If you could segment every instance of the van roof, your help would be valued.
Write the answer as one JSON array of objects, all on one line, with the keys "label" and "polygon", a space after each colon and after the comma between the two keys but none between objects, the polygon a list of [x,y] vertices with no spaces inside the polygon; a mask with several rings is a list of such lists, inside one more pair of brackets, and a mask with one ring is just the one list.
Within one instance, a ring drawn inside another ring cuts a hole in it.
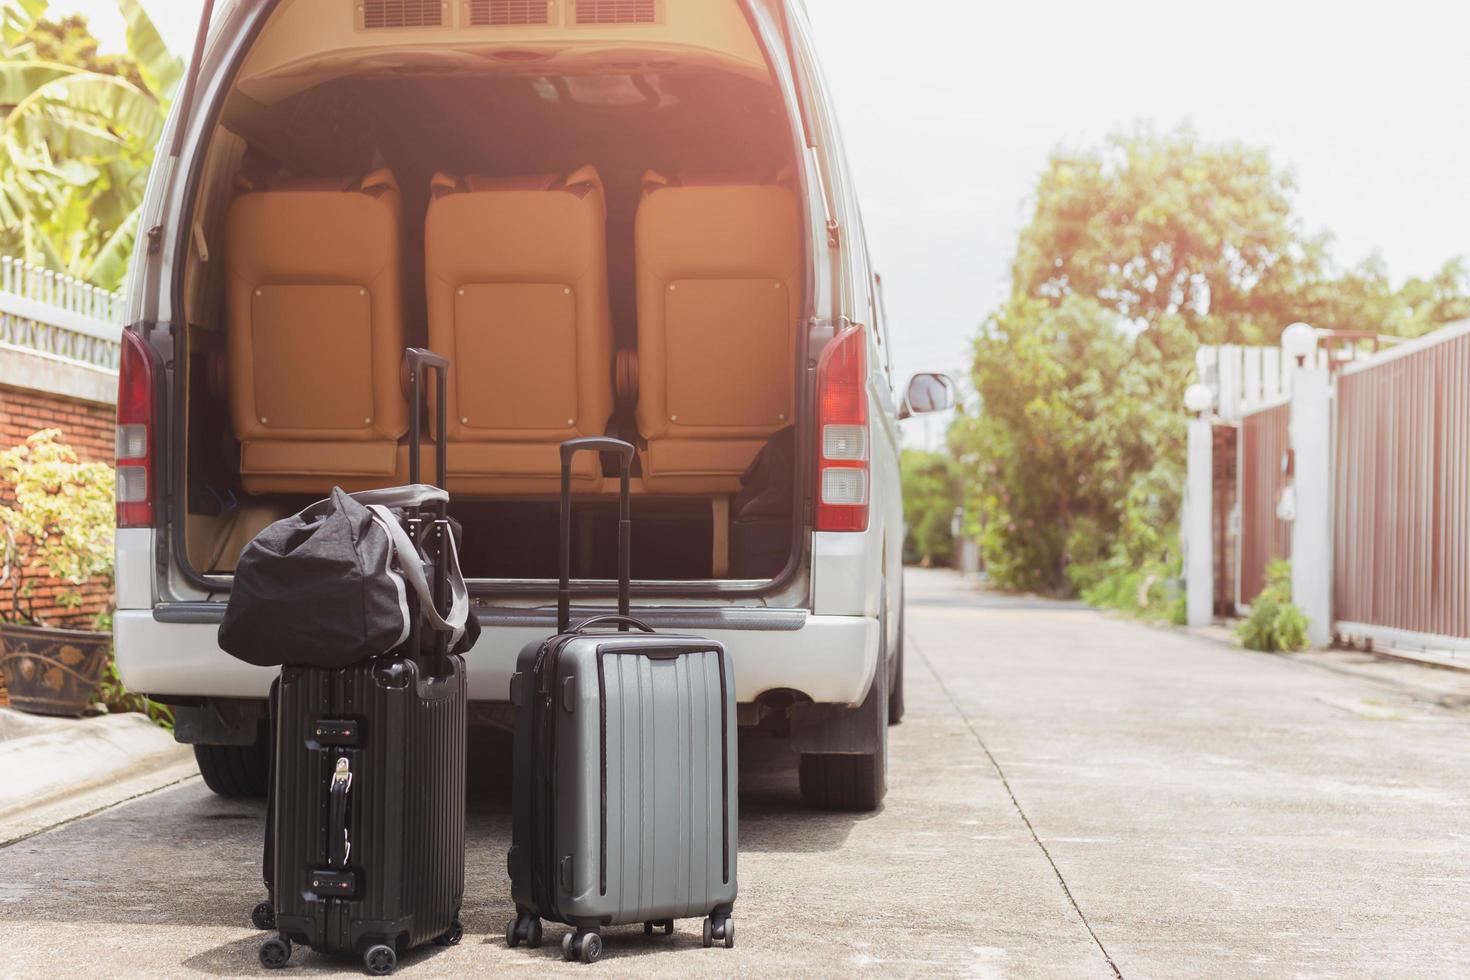
[{"label": "van roof", "polygon": [[[547,0],[544,17],[527,17],[525,3],[432,3],[410,18],[401,0],[357,0],[353,3],[329,3],[318,0],[283,0],[249,53],[235,84],[240,93],[267,106],[336,77],[428,77],[447,74],[576,74],[657,71],[683,66],[719,68],[765,79],[768,69],[738,0],[646,0],[642,3],[610,5],[604,0]],[[504,22],[486,22],[499,11]]]}]

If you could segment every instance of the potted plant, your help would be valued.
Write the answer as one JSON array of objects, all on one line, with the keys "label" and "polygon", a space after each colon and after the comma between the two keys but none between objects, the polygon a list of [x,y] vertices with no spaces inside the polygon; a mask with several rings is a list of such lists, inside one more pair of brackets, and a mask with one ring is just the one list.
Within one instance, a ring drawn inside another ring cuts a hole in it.
[{"label": "potted plant", "polygon": [[[72,628],[80,617],[83,585],[101,580],[110,586],[113,572],[114,508],[114,470],[108,463],[80,461],[73,449],[59,441],[60,430],[48,429],[34,433],[22,445],[0,452],[0,490],[10,499],[0,507],[0,667],[12,706],[34,713],[79,716],[91,702],[109,664],[111,641],[106,612],[91,615],[90,629],[64,628],[53,620],[65,619]],[[57,585],[46,606],[36,603],[36,585],[42,581]],[[78,611],[57,614],[54,609]]]}]

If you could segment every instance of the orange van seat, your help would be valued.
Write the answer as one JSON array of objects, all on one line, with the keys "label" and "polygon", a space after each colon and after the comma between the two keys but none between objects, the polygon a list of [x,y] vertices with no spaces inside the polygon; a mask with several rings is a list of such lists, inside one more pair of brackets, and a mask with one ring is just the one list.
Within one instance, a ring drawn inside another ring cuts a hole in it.
[{"label": "orange van seat", "polygon": [[246,492],[327,492],[335,483],[352,490],[391,484],[399,478],[398,442],[407,429],[407,406],[399,382],[404,340],[401,259],[400,195],[391,173],[381,170],[365,177],[247,183],[229,209],[226,234],[226,278],[229,405],[233,429],[241,444],[240,469]]},{"label": "orange van seat", "polygon": [[[425,230],[429,346],[449,358],[448,405],[450,491],[506,495],[556,492],[559,487],[559,444],[569,438],[603,434],[613,408],[613,336],[607,288],[604,191],[596,170],[587,166],[563,178],[555,175],[507,178],[434,176]],[[601,468],[595,455],[580,454],[573,465],[574,490],[594,493],[602,489]]]},{"label": "orange van seat", "polygon": [[739,477],[770,435],[792,422],[796,332],[801,285],[802,256],[796,194],[780,179],[764,183],[733,178],[673,178],[647,173],[635,229],[638,294],[638,424],[648,446],[643,459],[644,486],[649,493],[731,494],[740,488]]}]

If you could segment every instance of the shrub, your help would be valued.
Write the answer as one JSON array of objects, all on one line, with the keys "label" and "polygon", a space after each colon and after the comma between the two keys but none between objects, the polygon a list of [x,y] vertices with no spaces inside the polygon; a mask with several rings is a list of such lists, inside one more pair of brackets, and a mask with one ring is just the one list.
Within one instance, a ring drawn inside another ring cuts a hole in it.
[{"label": "shrub", "polygon": [[[70,586],[54,596],[56,605],[74,610],[83,603],[82,586],[100,580],[111,584],[114,568],[113,548],[115,527],[114,468],[105,462],[82,462],[72,448],[59,440],[60,430],[47,428],[30,435],[25,443],[0,452],[0,479],[14,494],[13,506],[0,506],[0,580],[9,594],[7,608],[0,608],[0,620],[46,626],[31,597],[31,582],[46,576]],[[111,654],[95,699],[112,711],[140,712],[164,727],[172,728],[171,709],[126,690],[118,675]],[[100,632],[111,632],[112,614],[104,610],[90,626]]]},{"label": "shrub", "polygon": [[81,586],[93,580],[112,581],[115,516],[113,467],[103,462],[81,462],[72,448],[59,441],[57,428],[35,432],[23,443],[0,453],[0,480],[12,490],[15,504],[0,509],[0,577],[9,592],[8,608],[0,612],[0,620],[44,625],[31,600],[29,579],[45,574],[72,587],[55,596],[57,605],[74,609],[82,603]]},{"label": "shrub", "polygon": [[951,526],[955,510],[961,499],[956,465],[947,455],[904,448],[902,452],[902,490],[906,533],[904,545],[904,561],[909,564],[944,565],[951,561],[953,550]]},{"label": "shrub", "polygon": [[1252,603],[1251,614],[1238,628],[1238,633],[1245,648],[1267,652],[1303,650],[1307,648],[1307,618],[1291,599],[1291,568],[1288,562],[1278,560],[1270,563],[1267,568],[1268,584]]},{"label": "shrub", "polygon": [[1092,606],[1117,610],[1125,614],[1152,621],[1162,621],[1177,625],[1185,622],[1185,600],[1180,584],[1180,562],[1176,556],[1164,561],[1146,561],[1136,567],[1127,566],[1120,556],[1115,555],[1096,564],[1072,566],[1068,571],[1077,585],[1082,599]]}]

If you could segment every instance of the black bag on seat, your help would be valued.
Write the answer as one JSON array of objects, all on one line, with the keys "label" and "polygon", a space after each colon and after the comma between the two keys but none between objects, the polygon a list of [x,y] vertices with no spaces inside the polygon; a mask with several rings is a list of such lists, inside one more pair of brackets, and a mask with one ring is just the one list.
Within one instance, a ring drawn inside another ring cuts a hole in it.
[{"label": "black bag on seat", "polygon": [[[241,552],[219,638],[220,647],[238,659],[259,666],[291,665],[342,668],[396,649],[408,639],[411,625],[408,590],[417,591],[426,616],[437,617],[427,584],[431,571],[402,528],[404,511],[448,499],[444,490],[424,484],[349,494],[335,487],[330,497],[265,528]],[[468,603],[467,591],[458,564],[456,535],[451,535],[447,552],[448,585],[453,603]],[[475,616],[464,616],[464,626],[450,641],[450,653],[463,653],[472,646],[480,631]],[[455,604],[448,618],[458,618]]]},{"label": "black bag on seat", "polygon": [[773,435],[741,476],[742,489],[733,499],[730,541],[730,574],[735,578],[749,579],[774,577],[785,567],[790,552],[793,521],[795,473],[795,429],[788,426]]}]

